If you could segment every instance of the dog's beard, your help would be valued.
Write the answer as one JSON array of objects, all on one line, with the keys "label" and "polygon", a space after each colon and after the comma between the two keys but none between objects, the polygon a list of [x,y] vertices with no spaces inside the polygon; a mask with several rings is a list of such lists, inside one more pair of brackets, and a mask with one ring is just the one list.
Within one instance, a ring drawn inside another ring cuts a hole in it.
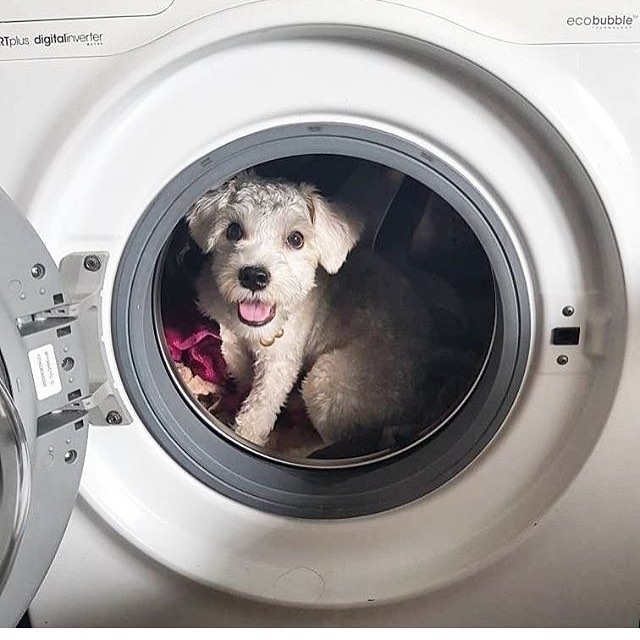
[{"label": "dog's beard", "polygon": [[264,290],[252,292],[241,286],[237,279],[237,263],[231,266],[214,272],[214,280],[217,291],[217,299],[216,306],[220,309],[224,306],[224,314],[229,320],[234,319],[242,325],[248,328],[272,327],[272,323],[281,327],[288,319],[293,311],[301,305],[315,286],[314,278],[312,274],[308,282],[301,281],[292,274],[275,274],[272,268],[272,282]]},{"label": "dog's beard", "polygon": [[265,291],[251,293],[246,289],[241,287],[235,283],[229,285],[224,280],[218,284],[219,292],[230,313],[236,317],[243,324],[252,327],[260,327],[269,324],[274,318],[276,314],[276,310],[279,306],[275,300]]}]

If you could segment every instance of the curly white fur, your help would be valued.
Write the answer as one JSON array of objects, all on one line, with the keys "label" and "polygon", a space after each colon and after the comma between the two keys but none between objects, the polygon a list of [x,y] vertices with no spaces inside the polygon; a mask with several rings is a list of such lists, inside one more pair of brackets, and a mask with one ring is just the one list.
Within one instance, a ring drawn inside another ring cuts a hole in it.
[{"label": "curly white fur", "polygon": [[[303,373],[302,393],[310,419],[326,444],[335,442],[356,430],[419,421],[423,401],[425,372],[424,361],[428,344],[428,319],[425,310],[407,282],[371,253],[360,249],[352,252],[363,226],[327,202],[312,186],[262,178],[245,172],[200,198],[187,216],[192,237],[209,256],[197,283],[201,310],[220,323],[223,353],[232,376],[250,392],[236,417],[236,434],[260,446],[264,444],[289,393]],[[241,303],[257,303],[269,306],[276,313],[261,327],[244,323],[238,310]],[[260,265],[270,273],[269,283],[262,289],[253,291],[240,283],[239,272],[244,267]],[[305,239],[302,248],[294,248],[286,241],[296,231]],[[226,238],[230,224],[240,225],[242,237],[236,240]]]}]

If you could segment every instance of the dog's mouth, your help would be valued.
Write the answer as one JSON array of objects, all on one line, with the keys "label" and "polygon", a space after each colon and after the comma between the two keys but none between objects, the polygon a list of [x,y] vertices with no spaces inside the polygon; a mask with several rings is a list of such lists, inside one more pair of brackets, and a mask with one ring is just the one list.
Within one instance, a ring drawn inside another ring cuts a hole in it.
[{"label": "dog's mouth", "polygon": [[276,305],[270,305],[266,303],[258,301],[245,301],[238,303],[237,308],[238,319],[243,323],[247,325],[257,327],[266,325],[275,317],[276,309]]}]

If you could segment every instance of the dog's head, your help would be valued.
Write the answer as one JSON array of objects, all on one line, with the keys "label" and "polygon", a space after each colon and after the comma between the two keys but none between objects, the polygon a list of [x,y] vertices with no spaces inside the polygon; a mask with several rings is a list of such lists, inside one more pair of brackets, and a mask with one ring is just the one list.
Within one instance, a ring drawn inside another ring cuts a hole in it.
[{"label": "dog's head", "polygon": [[[319,266],[331,274],[337,273],[357,241],[362,228],[359,222],[348,217],[322,197],[311,185],[262,178],[250,173],[242,173],[220,187],[205,194],[196,202],[187,217],[192,237],[204,252],[212,255],[210,276],[218,292],[216,307],[223,303],[243,325],[266,326],[277,316],[283,321],[302,302],[314,286],[316,271]],[[206,286],[206,279],[201,279],[201,288]],[[200,297],[212,300],[212,295]]]}]

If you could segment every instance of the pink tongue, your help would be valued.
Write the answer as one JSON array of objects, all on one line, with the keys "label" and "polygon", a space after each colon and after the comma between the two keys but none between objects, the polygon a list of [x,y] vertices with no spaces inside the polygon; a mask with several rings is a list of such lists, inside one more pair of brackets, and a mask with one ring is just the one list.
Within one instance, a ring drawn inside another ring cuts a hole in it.
[{"label": "pink tongue", "polygon": [[242,319],[248,322],[264,322],[269,316],[271,312],[271,306],[262,302],[241,302],[239,305],[239,313]]}]

